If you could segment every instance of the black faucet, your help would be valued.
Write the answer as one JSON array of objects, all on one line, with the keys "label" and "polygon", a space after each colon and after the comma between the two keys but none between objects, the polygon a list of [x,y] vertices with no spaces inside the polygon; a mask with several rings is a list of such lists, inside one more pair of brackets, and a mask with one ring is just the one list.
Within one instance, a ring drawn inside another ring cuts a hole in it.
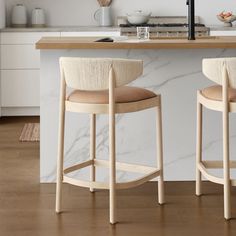
[{"label": "black faucet", "polygon": [[188,40],[195,40],[195,1],[193,0],[187,0],[186,4],[188,5]]}]

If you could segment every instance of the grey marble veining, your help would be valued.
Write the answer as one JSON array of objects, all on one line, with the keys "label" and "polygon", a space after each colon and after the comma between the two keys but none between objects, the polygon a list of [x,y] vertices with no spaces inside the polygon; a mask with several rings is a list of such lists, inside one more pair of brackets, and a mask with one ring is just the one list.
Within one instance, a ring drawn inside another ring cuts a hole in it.
[{"label": "grey marble veining", "polygon": [[[57,142],[58,126],[59,91],[59,69],[58,60],[59,56],[102,57],[118,57],[140,59],[144,60],[144,75],[132,83],[132,85],[147,88],[162,95],[163,111],[164,151],[165,175],[165,180],[193,180],[195,176],[195,164],[196,94],[197,90],[213,84],[201,74],[201,64],[202,58],[213,57],[236,56],[236,50],[214,49],[196,49],[174,50],[162,49],[158,50],[45,50],[41,50],[41,118],[40,169],[41,182],[54,182],[56,173]],[[156,166],[155,109],[140,112],[116,116],[117,124],[117,160],[154,166]],[[84,114],[66,113],[65,153],[65,166],[70,166],[88,159],[89,155],[89,116]],[[207,159],[222,159],[222,145],[221,114],[204,109],[204,133],[203,156]],[[108,137],[108,117],[100,114],[97,118],[97,158],[107,159],[109,154]],[[236,141],[236,129],[235,116],[231,115],[232,120],[230,128],[232,144]],[[133,173],[118,172],[117,181],[124,181],[136,177]],[[70,174],[77,178],[88,179],[90,168]],[[98,173],[98,179],[107,180],[108,172],[102,168]],[[232,159],[236,158],[236,152],[235,145],[232,145],[231,152]]]}]

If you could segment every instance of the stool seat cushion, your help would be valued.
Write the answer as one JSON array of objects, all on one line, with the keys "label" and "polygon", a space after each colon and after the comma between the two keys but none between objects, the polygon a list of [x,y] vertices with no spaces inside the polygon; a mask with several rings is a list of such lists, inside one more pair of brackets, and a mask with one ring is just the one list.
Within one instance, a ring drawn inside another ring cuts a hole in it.
[{"label": "stool seat cushion", "polygon": [[[150,91],[146,89],[135,87],[124,86],[116,88],[115,89],[115,102],[118,103],[123,103],[136,102],[156,97],[157,95],[151,91]],[[109,90],[91,91],[79,90],[75,90],[68,96],[67,100],[71,102],[81,103],[98,104],[108,104],[109,102]]]},{"label": "stool seat cushion", "polygon": [[[203,96],[209,99],[218,101],[222,101],[222,86],[218,85],[214,86],[208,87],[202,90],[201,92]],[[228,90],[229,96],[229,101],[232,102],[236,102],[236,89],[229,88],[229,92]]]}]

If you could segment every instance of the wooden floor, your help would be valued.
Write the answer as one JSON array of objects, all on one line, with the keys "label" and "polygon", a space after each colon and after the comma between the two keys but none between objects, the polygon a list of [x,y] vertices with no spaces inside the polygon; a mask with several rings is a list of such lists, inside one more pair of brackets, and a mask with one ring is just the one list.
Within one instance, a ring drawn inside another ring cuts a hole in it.
[{"label": "wooden floor", "polygon": [[[72,235],[85,236],[104,236],[108,235],[121,236],[140,236],[138,235],[149,236],[223,236],[236,235],[236,220],[234,219],[228,222],[223,219],[223,202],[222,187],[211,183],[204,183],[204,189],[205,195],[199,198],[194,195],[194,182],[170,182],[166,183],[166,195],[167,203],[163,206],[157,205],[157,190],[156,183],[149,183],[141,187],[129,190],[123,190],[118,192],[118,214],[120,221],[119,225],[111,226],[108,222],[108,191],[99,191],[93,194],[86,189],[66,185],[64,189],[64,213],[60,215],[54,214],[55,196],[55,184],[39,185],[39,143],[22,143],[18,142],[19,136],[25,122],[38,121],[38,118],[1,118],[0,123],[0,236],[59,236],[63,235],[68,236]],[[233,214],[236,218],[236,187],[232,192],[233,197],[232,200]]]}]

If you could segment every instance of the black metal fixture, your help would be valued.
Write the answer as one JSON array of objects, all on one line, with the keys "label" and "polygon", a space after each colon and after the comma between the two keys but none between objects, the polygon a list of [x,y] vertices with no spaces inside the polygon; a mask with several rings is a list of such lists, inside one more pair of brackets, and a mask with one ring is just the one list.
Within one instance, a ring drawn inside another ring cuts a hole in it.
[{"label": "black metal fixture", "polygon": [[193,0],[187,0],[186,4],[188,5],[188,40],[195,40],[195,1]]}]

